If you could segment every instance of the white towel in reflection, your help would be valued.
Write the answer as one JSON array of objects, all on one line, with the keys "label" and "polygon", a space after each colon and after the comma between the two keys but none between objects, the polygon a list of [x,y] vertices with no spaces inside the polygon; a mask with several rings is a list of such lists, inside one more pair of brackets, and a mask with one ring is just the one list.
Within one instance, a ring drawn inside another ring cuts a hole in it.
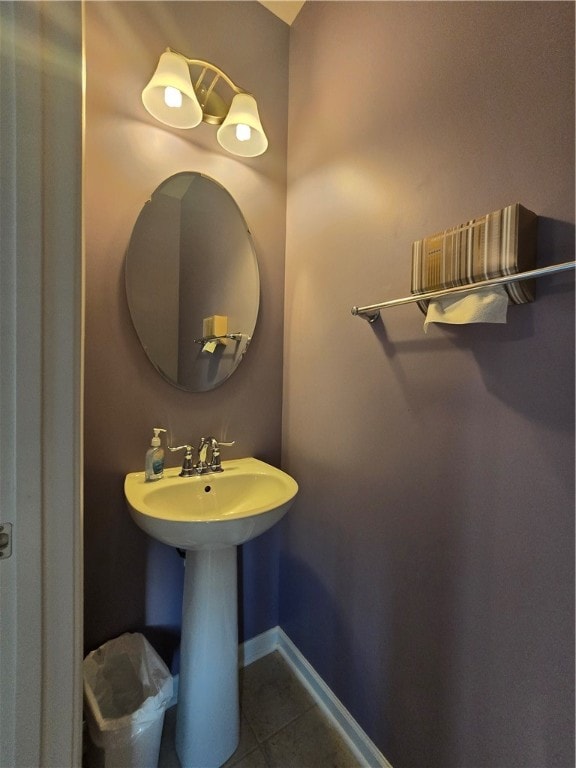
[{"label": "white towel in reflection", "polygon": [[425,333],[429,323],[465,324],[472,323],[506,323],[507,319],[508,296],[503,286],[494,286],[473,291],[469,293],[460,293],[435,299],[430,301],[424,325]]}]

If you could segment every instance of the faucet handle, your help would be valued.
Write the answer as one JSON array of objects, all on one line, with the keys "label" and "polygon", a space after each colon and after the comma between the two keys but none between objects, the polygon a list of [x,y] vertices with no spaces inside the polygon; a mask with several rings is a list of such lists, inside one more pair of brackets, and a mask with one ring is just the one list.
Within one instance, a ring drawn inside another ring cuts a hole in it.
[{"label": "faucet handle", "polygon": [[217,450],[220,446],[226,447],[230,447],[234,445],[236,441],[226,442],[220,441],[213,436],[209,436],[207,437],[203,437],[200,439],[199,448],[200,449],[208,446],[214,450]]},{"label": "faucet handle", "polygon": [[212,454],[210,467],[211,471],[216,472],[220,472],[224,470],[222,470],[220,454],[220,447],[229,447],[234,445],[236,441],[226,442],[220,442],[213,438],[212,439]]},{"label": "faucet handle", "polygon": [[187,444],[179,446],[175,447],[174,447],[167,445],[168,449],[172,452],[175,452],[181,450],[186,450],[186,454],[185,458],[192,458],[193,446]]},{"label": "faucet handle", "polygon": [[212,437],[207,439],[213,451],[218,455],[220,447],[230,447],[234,445],[236,441],[226,442],[219,442],[216,438]]},{"label": "faucet handle", "polygon": [[185,450],[185,454],[180,475],[182,477],[190,477],[194,475],[193,456],[193,447],[188,444],[176,447],[168,446],[168,447],[171,452],[175,452],[181,450]]}]

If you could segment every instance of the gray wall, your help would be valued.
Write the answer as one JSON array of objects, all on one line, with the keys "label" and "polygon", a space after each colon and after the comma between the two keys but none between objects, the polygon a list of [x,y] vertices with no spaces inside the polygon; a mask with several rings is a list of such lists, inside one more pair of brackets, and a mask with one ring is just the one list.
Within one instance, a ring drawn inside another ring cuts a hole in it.
[{"label": "gray wall", "polygon": [[[169,427],[175,443],[197,442],[202,433],[237,442],[225,455],[231,457],[252,455],[278,465],[280,457],[288,60],[288,27],[255,2],[86,3],[87,112],[86,127],[86,219],[85,578],[86,648],[90,649],[121,632],[145,626],[180,626],[182,563],[176,552],[145,537],[128,517],[123,496],[123,475],[142,468],[153,425]],[[138,212],[160,182],[172,174],[187,170],[201,171],[223,184],[238,203],[253,233],[260,266],[261,296],[259,320],[248,354],[233,377],[212,393],[192,394],[175,389],[158,376],[140,346],[129,317],[124,288],[124,256]],[[173,131],[152,119],[141,105],[140,94],[167,45],[191,56],[215,62],[243,87],[256,93],[271,149],[262,157],[244,161],[225,152],[217,145],[215,128],[202,124],[192,131]],[[277,624],[278,532],[274,531],[243,548],[243,633],[251,636]],[[181,458],[169,457],[167,464],[176,465]]]},{"label": "gray wall", "polygon": [[283,436],[285,466],[300,482],[300,496],[282,528],[280,615],[284,629],[395,766],[501,768],[573,765],[574,405],[574,299],[572,274],[539,280],[537,302],[509,309],[507,325],[422,328],[423,317],[415,306],[387,310],[376,327],[350,315],[350,308],[409,294],[412,241],[518,201],[540,215],[539,264],[574,259],[574,7],[572,3],[313,2],[306,5],[291,30],[291,47]]}]

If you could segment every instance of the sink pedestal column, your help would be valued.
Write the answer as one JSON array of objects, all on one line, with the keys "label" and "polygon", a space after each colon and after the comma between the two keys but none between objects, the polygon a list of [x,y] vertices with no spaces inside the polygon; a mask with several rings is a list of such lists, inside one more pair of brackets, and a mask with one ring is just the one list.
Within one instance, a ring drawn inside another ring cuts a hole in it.
[{"label": "sink pedestal column", "polygon": [[236,750],[239,739],[238,646],[237,613],[237,562],[235,545],[222,548],[187,551],[183,601],[180,668],[176,728],[176,749],[182,768],[219,768]]}]

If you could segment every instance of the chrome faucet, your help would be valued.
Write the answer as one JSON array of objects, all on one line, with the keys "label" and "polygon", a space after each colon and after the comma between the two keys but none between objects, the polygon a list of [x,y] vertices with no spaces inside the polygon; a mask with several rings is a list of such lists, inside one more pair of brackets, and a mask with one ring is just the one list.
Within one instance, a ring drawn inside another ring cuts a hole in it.
[{"label": "chrome faucet", "polygon": [[[198,449],[198,460],[196,467],[198,474],[204,474],[223,471],[221,464],[220,450],[220,446],[224,446],[228,447],[234,445],[235,441],[229,442],[220,442],[213,436],[201,437]],[[210,450],[210,461],[208,461],[208,453]]]},{"label": "chrome faucet", "polygon": [[[221,464],[220,450],[220,446],[230,446],[234,445],[234,441],[230,442],[220,442],[213,436],[201,438],[198,448],[198,460],[196,464],[193,463],[193,447],[188,444],[175,447],[167,446],[172,453],[181,450],[185,450],[185,455],[179,477],[189,477],[223,471]],[[208,458],[208,452],[210,452],[209,461]]]}]

